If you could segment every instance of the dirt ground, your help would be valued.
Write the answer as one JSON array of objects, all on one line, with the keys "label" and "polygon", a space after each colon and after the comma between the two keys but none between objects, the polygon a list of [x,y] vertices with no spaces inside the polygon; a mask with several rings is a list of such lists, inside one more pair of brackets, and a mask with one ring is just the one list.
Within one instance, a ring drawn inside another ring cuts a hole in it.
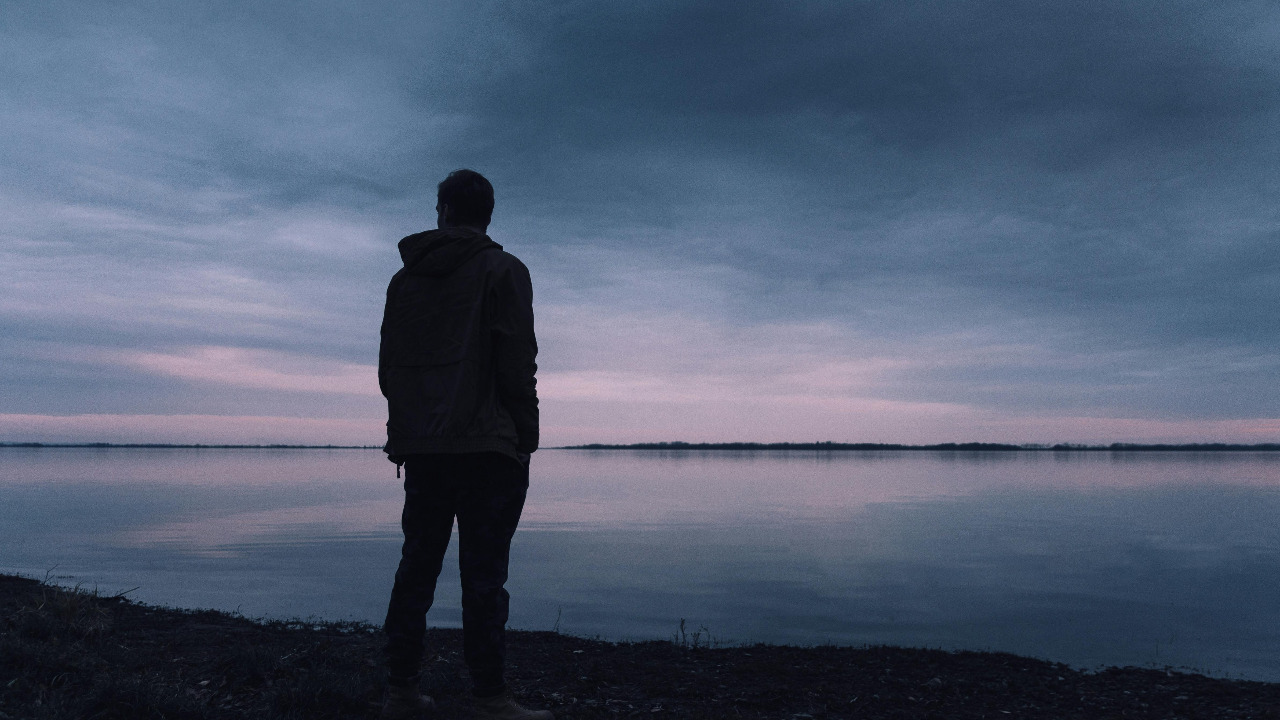
[{"label": "dirt ground", "polygon": [[[1058,664],[1004,654],[873,647],[868,648],[757,646],[707,648],[684,642],[609,643],[544,632],[515,632],[509,633],[509,683],[524,704],[553,710],[559,718],[1091,718],[1280,718],[1280,684],[1213,679],[1193,674],[1134,668],[1083,672]],[[376,718],[382,694],[379,633],[367,625],[253,621],[219,612],[164,609],[50,586],[30,579],[0,575],[0,720],[59,718]],[[461,653],[461,631],[432,629],[422,685],[439,702],[438,718],[470,718],[471,704]]]}]

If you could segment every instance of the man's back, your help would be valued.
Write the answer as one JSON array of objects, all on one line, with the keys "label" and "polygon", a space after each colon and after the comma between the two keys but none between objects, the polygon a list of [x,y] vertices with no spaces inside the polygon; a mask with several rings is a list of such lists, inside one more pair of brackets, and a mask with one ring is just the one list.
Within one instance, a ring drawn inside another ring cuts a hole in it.
[{"label": "man's back", "polygon": [[513,456],[534,452],[538,443],[538,414],[535,375],[537,346],[533,326],[531,281],[526,266],[483,233],[469,228],[447,228],[409,235],[398,244],[405,265],[389,283],[382,330],[378,379],[389,408],[387,452],[393,459],[423,453],[498,452]]}]

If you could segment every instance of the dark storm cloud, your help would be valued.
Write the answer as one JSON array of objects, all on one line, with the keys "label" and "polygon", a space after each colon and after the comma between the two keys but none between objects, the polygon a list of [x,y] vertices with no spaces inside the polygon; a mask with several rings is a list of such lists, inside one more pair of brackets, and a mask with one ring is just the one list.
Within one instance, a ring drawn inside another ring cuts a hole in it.
[{"label": "dark storm cloud", "polygon": [[996,151],[1051,169],[1068,169],[1151,148],[1212,144],[1265,118],[1277,101],[1275,54],[1265,33],[1269,10],[1257,4],[1128,3],[1104,5],[1016,2],[737,4],[679,3],[614,6],[571,5],[556,12],[535,11],[519,19],[530,58],[478,97],[479,130],[530,140],[528,152],[551,157],[566,144],[580,151],[653,148],[656,140],[674,144],[676,149],[791,160],[801,170],[830,159],[824,137],[859,152],[862,145],[885,146],[910,154],[925,172],[954,157]]},{"label": "dark storm cloud", "polygon": [[[522,19],[534,50],[530,64],[484,95],[476,131],[495,136],[543,182],[551,205],[587,234],[608,223],[649,224],[648,247],[671,262],[724,264],[746,271],[736,320],[839,317],[855,325],[868,308],[889,318],[874,330],[893,336],[996,331],[1028,318],[1044,325],[1023,340],[1096,355],[1099,365],[1083,372],[1099,387],[1123,384],[1149,402],[1183,411],[1201,407],[1206,390],[1187,392],[1179,383],[1221,389],[1207,358],[1227,346],[1244,356],[1232,384],[1264,386],[1280,336],[1274,202],[1278,72],[1275,9],[1255,3],[1128,3],[1120,6],[1043,3],[870,3],[796,6],[677,3],[599,9],[579,6]],[[1049,360],[1027,382],[1071,405],[1106,392],[1080,393],[1061,384],[1062,369]],[[997,400],[969,377],[974,372],[1023,374],[999,365],[955,374],[931,371],[962,397]],[[1248,411],[1265,413],[1280,398],[1265,389]],[[1109,368],[1103,359],[1120,350],[1141,355]],[[1134,379],[1151,363],[1168,368],[1168,374]],[[540,167],[558,167],[565,175],[548,178]],[[1188,355],[1185,362],[1166,362],[1168,353]],[[1168,401],[1151,400],[1164,387]]]},{"label": "dark storm cloud", "polygon": [[[1280,10],[1259,2],[978,2],[298,4],[226,2],[197,8],[170,4],[11,3],[0,36],[0,117],[8,137],[0,147],[0,250],[9,284],[0,294],[2,412],[73,412],[83,392],[104,412],[126,412],[129,382],[141,388],[138,413],[199,407],[267,414],[271,406],[330,413],[331,399],[300,400],[303,389],[238,389],[200,398],[218,347],[266,352],[238,357],[251,376],[262,363],[371,363],[382,287],[396,265],[393,240],[429,223],[435,183],[451,167],[476,166],[499,188],[494,234],[531,264],[545,308],[544,369],[567,372],[654,372],[675,383],[705,371],[767,386],[783,375],[766,360],[738,365],[736,357],[786,356],[854,360],[890,368],[855,392],[901,402],[949,402],[1009,412],[1059,412],[1134,417],[1273,417],[1280,393],[1272,388],[1280,348],[1276,121],[1280,119]],[[100,363],[129,351],[152,354],[101,370]],[[600,327],[634,327],[600,348]],[[58,362],[59,342],[91,360]],[[667,318],[667,335],[640,331]]]},{"label": "dark storm cloud", "polygon": [[[685,206],[694,220],[721,189],[775,199],[741,219],[797,225],[794,247],[869,249],[854,232],[918,213],[1015,211],[1023,221],[1108,229],[1115,235],[1160,221],[1180,195],[1210,193],[1208,200],[1227,213],[1248,202],[1220,182],[1255,183],[1277,154],[1270,130],[1278,96],[1277,57],[1258,25],[1265,6],[1126,4],[1123,9],[1046,3],[847,3],[796,10],[790,5],[727,6],[679,3],[655,12],[653,4],[597,12],[577,5],[536,25],[533,59],[481,97],[475,130],[505,151],[572,172],[586,171],[586,178],[565,177],[551,189],[581,202],[580,214],[589,215],[596,201]],[[895,243],[893,258],[872,258],[895,267],[919,265],[931,252]],[[987,241],[997,260],[1024,256],[1008,237]],[[1025,242],[1027,230],[1049,235],[1056,227],[1005,229]]]}]

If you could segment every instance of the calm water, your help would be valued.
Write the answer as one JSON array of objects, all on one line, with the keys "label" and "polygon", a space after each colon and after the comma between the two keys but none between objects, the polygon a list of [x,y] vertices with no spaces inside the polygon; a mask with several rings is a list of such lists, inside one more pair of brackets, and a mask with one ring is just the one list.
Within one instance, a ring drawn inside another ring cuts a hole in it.
[{"label": "calm water", "polygon": [[[1008,651],[1091,667],[1106,663],[1186,667],[1218,675],[1280,681],[1280,454],[1094,453],[683,453],[548,450],[537,453],[526,512],[513,549],[511,626],[617,639],[671,638],[683,617],[690,631],[705,627],[717,641],[903,645]],[[381,620],[398,556],[400,485],[379,451],[247,450],[0,449],[0,570],[78,582],[152,603],[237,610],[248,616]],[[438,626],[460,625],[455,544],[429,620]]]}]

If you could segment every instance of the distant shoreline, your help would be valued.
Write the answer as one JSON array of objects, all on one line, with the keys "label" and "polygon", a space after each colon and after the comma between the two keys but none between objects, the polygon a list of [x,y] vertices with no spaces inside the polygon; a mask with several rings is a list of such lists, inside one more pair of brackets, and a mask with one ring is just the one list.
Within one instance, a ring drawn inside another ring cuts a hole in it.
[{"label": "distant shoreline", "polygon": [[1102,451],[1116,452],[1187,451],[1201,452],[1280,451],[1280,443],[1265,443],[1252,445],[1217,443],[1162,444],[1115,443],[1108,445],[1057,444],[1053,445],[1028,444],[1020,445],[993,443],[948,443],[924,445],[820,442],[814,443],[753,443],[747,442],[715,443],[660,442],[629,444],[592,444],[560,447],[555,449],[589,450],[686,450],[749,451],[885,451],[1015,452],[1020,451],[1044,452],[1085,451],[1093,452]]},{"label": "distant shoreline", "polygon": [[138,449],[300,449],[382,449],[381,445],[301,445],[279,444],[254,445],[246,444],[179,444],[157,443],[66,443],[15,442],[0,442],[0,448],[41,448]]},{"label": "distant shoreline", "polygon": [[[1108,445],[1058,444],[947,443],[920,445],[885,443],[847,443],[827,442],[805,443],[764,443],[742,442],[718,443],[691,443],[675,441],[669,442],[622,444],[591,444],[547,447],[548,450],[647,450],[670,451],[920,451],[971,452],[1255,452],[1280,452],[1280,443],[1238,444],[1220,443],[1157,444],[1113,443]],[[76,443],[0,442],[0,448],[97,449],[264,449],[383,450],[381,445],[228,444],[126,443]]]}]

